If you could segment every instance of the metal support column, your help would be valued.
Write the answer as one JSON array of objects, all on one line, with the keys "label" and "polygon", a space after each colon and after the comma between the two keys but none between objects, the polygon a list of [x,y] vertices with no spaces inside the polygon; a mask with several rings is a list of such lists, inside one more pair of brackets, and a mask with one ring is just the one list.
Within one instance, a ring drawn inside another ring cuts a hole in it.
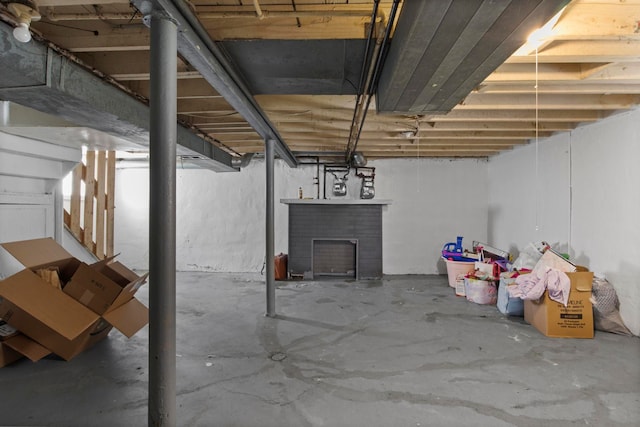
[{"label": "metal support column", "polygon": [[176,24],[159,12],[152,12],[150,18],[151,45],[150,50],[150,188],[149,257],[150,279],[149,366],[148,426],[176,426],[176,210],[176,150],[177,128],[177,30]]},{"label": "metal support column", "polygon": [[274,248],[274,141],[268,138],[265,142],[266,185],[266,278],[266,298],[267,306],[266,315],[269,317],[275,317],[276,313],[275,306],[275,281]]}]

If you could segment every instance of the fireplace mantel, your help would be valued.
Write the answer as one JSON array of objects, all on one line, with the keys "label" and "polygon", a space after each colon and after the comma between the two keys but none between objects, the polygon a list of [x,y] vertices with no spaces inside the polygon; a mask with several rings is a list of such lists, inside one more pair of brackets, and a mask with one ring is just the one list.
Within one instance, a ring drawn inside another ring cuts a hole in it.
[{"label": "fireplace mantel", "polygon": [[392,200],[376,199],[282,199],[279,201],[283,204],[307,204],[338,205],[388,205],[392,203]]}]

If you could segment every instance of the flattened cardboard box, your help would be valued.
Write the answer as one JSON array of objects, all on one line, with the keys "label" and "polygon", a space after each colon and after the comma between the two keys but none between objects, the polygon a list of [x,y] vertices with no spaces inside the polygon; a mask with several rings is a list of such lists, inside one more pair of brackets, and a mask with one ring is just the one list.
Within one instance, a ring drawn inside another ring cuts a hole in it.
[{"label": "flattened cardboard box", "polygon": [[1,342],[0,343],[0,368],[4,367],[22,358],[23,355],[9,347],[9,346]]},{"label": "flattened cardboard box", "polygon": [[4,320],[0,319],[0,367],[3,367],[20,359],[22,355],[7,345],[4,344],[4,341],[18,335],[18,331],[14,328],[7,324]]},{"label": "flattened cardboard box", "polygon": [[116,307],[112,305],[102,317],[83,305],[64,292],[51,286],[32,271],[54,265],[60,268],[60,275],[63,283],[71,283],[75,274],[83,264],[72,256],[50,238],[2,244],[3,247],[24,265],[26,269],[0,282],[0,296],[3,300],[0,304],[0,317],[29,337],[63,358],[69,360],[84,350],[106,337],[113,326],[129,338],[148,323],[148,309],[130,294]]},{"label": "flattened cardboard box", "polygon": [[[540,301],[524,300],[524,316],[525,320],[545,335],[551,337],[580,338],[594,338],[593,311],[592,304],[590,299],[593,279],[593,272],[579,271],[578,272],[566,273],[572,283],[567,308],[562,304],[550,299],[546,290]],[[581,266],[577,270],[585,270]]]},{"label": "flattened cardboard box", "polygon": [[20,359],[25,356],[34,362],[50,354],[50,351],[19,332],[14,328],[6,323],[3,319],[0,319],[0,367],[4,367]]}]

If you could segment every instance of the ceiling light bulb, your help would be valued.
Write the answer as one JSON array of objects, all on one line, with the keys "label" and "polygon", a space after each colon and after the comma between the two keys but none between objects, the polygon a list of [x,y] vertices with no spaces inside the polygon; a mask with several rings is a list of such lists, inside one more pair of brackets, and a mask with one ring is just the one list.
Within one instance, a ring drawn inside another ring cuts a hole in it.
[{"label": "ceiling light bulb", "polygon": [[20,42],[25,43],[29,42],[31,40],[30,25],[32,21],[38,21],[41,17],[38,11],[37,3],[33,0],[9,0],[7,7],[10,13],[14,15],[17,19],[17,26],[13,32],[14,38]]},{"label": "ceiling light bulb", "polygon": [[409,131],[404,131],[402,132],[402,136],[407,139],[408,139],[412,138],[416,136],[416,132],[411,130],[407,130]]},{"label": "ceiling light bulb", "polygon": [[25,43],[29,42],[31,39],[31,34],[29,30],[29,25],[26,23],[22,22],[18,24],[18,25],[13,31],[13,35],[16,40],[20,42]]}]

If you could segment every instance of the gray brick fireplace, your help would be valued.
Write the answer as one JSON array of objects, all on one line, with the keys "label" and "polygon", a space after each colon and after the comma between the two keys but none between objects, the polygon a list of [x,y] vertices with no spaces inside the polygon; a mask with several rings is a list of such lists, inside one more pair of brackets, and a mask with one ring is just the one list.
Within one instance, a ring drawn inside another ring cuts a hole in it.
[{"label": "gray brick fireplace", "polygon": [[391,204],[389,200],[295,199],[285,199],[280,201],[289,205],[288,232],[288,270],[291,275],[317,279],[325,277],[333,277],[362,279],[381,278],[383,273],[382,258],[382,213],[385,205]]}]

